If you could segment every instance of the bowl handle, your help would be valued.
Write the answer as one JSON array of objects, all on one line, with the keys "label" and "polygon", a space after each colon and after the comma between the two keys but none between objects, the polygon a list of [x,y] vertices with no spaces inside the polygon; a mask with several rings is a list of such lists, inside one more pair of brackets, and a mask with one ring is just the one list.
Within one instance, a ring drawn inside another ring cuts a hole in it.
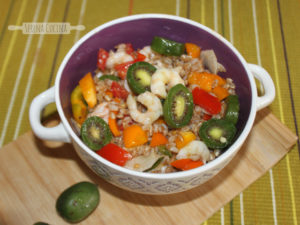
[{"label": "bowl handle", "polygon": [[263,86],[264,90],[264,92],[263,96],[258,96],[256,105],[257,111],[258,111],[267,106],[271,104],[275,97],[275,89],[273,81],[271,77],[267,71],[263,68],[257,65],[253,64],[248,64],[248,67],[251,72],[254,76],[256,78],[260,81]]},{"label": "bowl handle", "polygon": [[41,120],[41,113],[45,106],[51,103],[55,102],[55,89],[56,88],[52,87],[34,98],[30,106],[29,113],[29,115],[30,123],[34,133],[41,139],[53,141],[59,141],[71,143],[70,138],[62,123],[60,121],[60,124],[54,127],[48,128],[42,125]]}]

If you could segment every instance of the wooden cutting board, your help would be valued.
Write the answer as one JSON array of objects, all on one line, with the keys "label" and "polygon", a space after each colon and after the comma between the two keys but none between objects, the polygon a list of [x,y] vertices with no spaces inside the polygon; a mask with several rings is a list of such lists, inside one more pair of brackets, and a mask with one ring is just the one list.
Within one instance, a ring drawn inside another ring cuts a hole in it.
[{"label": "wooden cutting board", "polygon": [[95,175],[77,156],[71,145],[67,144],[43,142],[35,137],[32,132],[28,132],[0,150],[0,188],[0,225],[7,225],[33,224],[34,222],[41,221],[47,222],[53,225],[68,224],[56,214],[55,203],[57,198],[62,191],[73,184],[85,180],[93,182],[99,185],[101,201],[94,213],[80,224],[86,224],[133,225],[137,224],[150,225],[186,224],[186,222],[199,225],[265,173],[281,159],[291,148],[298,138],[274,116],[267,108],[258,113],[254,127],[242,148],[229,165],[210,181],[196,188],[182,193],[162,196],[154,196],[138,194],[120,189],[108,183]]}]

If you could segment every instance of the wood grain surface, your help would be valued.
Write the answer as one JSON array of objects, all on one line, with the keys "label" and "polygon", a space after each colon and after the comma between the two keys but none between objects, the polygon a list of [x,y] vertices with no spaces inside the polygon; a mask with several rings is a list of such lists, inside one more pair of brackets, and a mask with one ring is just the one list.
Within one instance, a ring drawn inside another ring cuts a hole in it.
[{"label": "wood grain surface", "polygon": [[62,191],[73,184],[84,180],[93,182],[99,185],[101,201],[96,210],[85,220],[78,224],[90,224],[129,225],[141,224],[145,225],[176,224],[195,224],[199,225],[265,173],[283,157],[296,142],[297,137],[272,114],[267,108],[258,113],[254,127],[242,148],[230,163],[216,176],[206,183],[196,188],[182,193],[162,196],[154,196],[138,194],[120,189],[108,183],[95,175],[77,156],[72,146],[68,144],[44,142],[38,139],[30,131],[21,136],[15,141],[7,145],[0,150],[0,225],[32,224],[38,221],[43,221],[53,225],[68,224],[56,214],[55,201]]}]

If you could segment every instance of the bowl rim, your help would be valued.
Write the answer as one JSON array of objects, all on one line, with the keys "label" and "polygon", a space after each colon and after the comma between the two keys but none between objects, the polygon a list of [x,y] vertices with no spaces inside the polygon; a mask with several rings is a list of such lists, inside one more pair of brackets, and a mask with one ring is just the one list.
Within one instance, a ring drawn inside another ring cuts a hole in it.
[{"label": "bowl rim", "polygon": [[[218,165],[225,165],[230,162],[233,157],[237,152],[245,141],[254,123],[257,109],[256,108],[257,97],[256,90],[256,85],[253,76],[248,68],[246,61],[235,47],[221,35],[213,30],[195,21],[175,15],[150,13],[148,14],[139,14],[127,16],[115,19],[105,23],[91,30],[77,41],[67,53],[59,67],[55,81],[55,103],[62,122],[68,133],[77,144],[89,155],[96,160],[113,169],[121,173],[124,173],[135,177],[162,180],[167,180],[189,177],[209,171],[213,168],[218,167]],[[166,19],[173,20],[189,24],[201,29],[211,34],[228,47],[229,47],[239,60],[243,66],[248,76],[252,95],[251,102],[251,107],[248,119],[242,132],[232,145],[223,153],[218,157],[203,166],[190,170],[171,173],[146,173],[125,168],[117,165],[103,158],[87,147],[75,133],[64,114],[61,103],[59,93],[60,95],[59,87],[61,76],[69,60],[74,52],[88,39],[100,31],[106,28],[120,23],[143,19]],[[231,157],[228,161],[227,159]]]}]

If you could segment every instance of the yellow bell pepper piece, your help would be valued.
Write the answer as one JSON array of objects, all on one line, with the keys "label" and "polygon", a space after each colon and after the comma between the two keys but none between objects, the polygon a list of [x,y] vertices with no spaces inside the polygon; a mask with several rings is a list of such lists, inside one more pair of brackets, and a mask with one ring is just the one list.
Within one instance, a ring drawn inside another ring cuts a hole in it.
[{"label": "yellow bell pepper piece", "polygon": [[180,134],[182,138],[182,139],[178,137],[175,139],[176,147],[179,149],[183,148],[185,146],[192,141],[196,139],[196,137],[194,133],[189,131],[185,131],[187,132],[180,132]]},{"label": "yellow bell pepper piece", "polygon": [[80,124],[82,124],[86,118],[87,114],[87,107],[84,102],[80,87],[78,86],[76,86],[72,92],[71,95],[71,101],[73,118],[76,119],[74,120]]}]

